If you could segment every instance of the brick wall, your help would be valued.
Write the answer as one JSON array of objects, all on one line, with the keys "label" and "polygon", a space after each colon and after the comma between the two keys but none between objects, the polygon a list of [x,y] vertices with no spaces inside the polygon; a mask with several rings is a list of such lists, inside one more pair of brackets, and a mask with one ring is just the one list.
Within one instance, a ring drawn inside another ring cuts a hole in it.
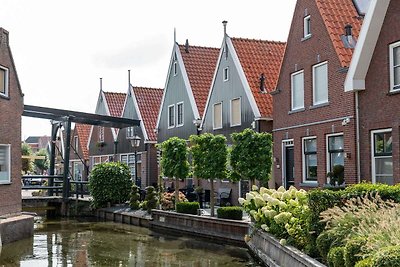
[{"label": "brick wall", "polygon": [[0,144],[11,144],[11,184],[0,184],[0,216],[8,214],[19,213],[21,210],[21,115],[23,111],[23,98],[20,91],[19,84],[11,52],[8,43],[8,32],[1,28],[0,29],[0,65],[9,69],[9,98],[0,97]]},{"label": "brick wall", "polygon": [[361,178],[369,181],[372,179],[371,168],[371,131],[379,129],[392,128],[392,139],[393,171],[395,184],[400,182],[400,163],[399,154],[400,150],[399,141],[399,131],[400,121],[399,117],[400,111],[400,94],[389,94],[390,86],[389,63],[389,45],[400,40],[400,24],[398,18],[400,11],[400,1],[391,1],[384,22],[371,62],[366,79],[366,91],[359,91],[360,118]]}]

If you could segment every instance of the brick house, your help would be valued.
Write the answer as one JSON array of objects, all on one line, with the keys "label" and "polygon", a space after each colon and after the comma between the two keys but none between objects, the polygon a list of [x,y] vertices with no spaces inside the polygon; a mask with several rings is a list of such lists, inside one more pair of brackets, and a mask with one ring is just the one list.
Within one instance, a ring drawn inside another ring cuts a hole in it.
[{"label": "brick house", "polygon": [[70,163],[70,171],[72,176],[74,180],[81,181],[87,181],[89,173],[89,157],[88,144],[89,136],[91,128],[91,125],[83,124],[75,124],[74,130],[71,135],[71,140]]},{"label": "brick house", "polygon": [[19,81],[9,43],[9,33],[4,29],[0,27],[0,126],[0,218],[0,245],[28,237],[33,235],[33,217],[21,214],[22,205],[21,190],[21,117],[24,108],[23,99],[23,95]]},{"label": "brick house", "polygon": [[361,180],[366,180],[375,183],[383,183],[392,184],[400,182],[399,133],[400,121],[398,117],[400,96],[400,22],[398,17],[400,13],[400,2],[387,0],[371,0],[370,6],[366,15],[346,80],[345,88],[346,92],[354,93],[359,112],[359,124],[358,131],[360,143],[359,148],[360,159],[359,164]]},{"label": "brick house", "polygon": [[[201,126],[202,133],[223,134],[227,139],[229,145],[231,141],[230,135],[235,132],[240,132],[247,128],[251,128],[259,132],[272,132],[272,125],[273,109],[271,91],[275,89],[280,67],[285,49],[285,42],[280,42],[229,37],[226,31],[226,23],[224,20],[224,36],[216,68],[209,92],[203,115]],[[235,203],[239,196],[244,196],[249,190],[248,185],[248,181],[241,181],[238,183],[231,183],[227,180],[217,182],[216,187],[228,187],[232,189],[231,198]]]},{"label": "brick house", "polygon": [[[135,87],[130,85],[127,94],[122,116],[126,118],[140,120],[140,127],[132,127],[121,129],[118,134],[118,146],[119,160],[127,164],[131,168],[132,179],[135,179],[140,187],[144,188],[151,185],[156,186],[158,183],[158,174],[157,151],[156,145],[157,143],[157,136],[154,130],[156,124],[157,116],[164,90],[155,88]],[[135,136],[140,137],[140,141],[139,146],[136,151],[137,155],[137,180],[135,176],[135,148],[132,147],[130,140]]]},{"label": "brick house", "polygon": [[[100,126],[92,126],[89,135],[88,141],[88,145],[90,165],[90,170],[97,164],[104,162],[114,161],[117,153],[117,142],[118,133],[119,129],[112,128]],[[96,107],[95,114],[111,116],[116,117],[121,117],[125,103],[126,93],[104,92],[101,88],[100,91]]]},{"label": "brick house", "polygon": [[285,53],[276,89],[273,93],[274,119],[273,133],[274,145],[274,173],[276,185],[283,185],[287,187],[291,185],[306,188],[322,186],[328,183],[327,173],[332,171],[335,166],[339,165],[344,166],[344,173],[345,183],[349,184],[358,182],[356,142],[355,98],[353,93],[344,91],[344,83],[364,16],[365,1],[357,0],[298,0],[295,9],[289,34]]}]

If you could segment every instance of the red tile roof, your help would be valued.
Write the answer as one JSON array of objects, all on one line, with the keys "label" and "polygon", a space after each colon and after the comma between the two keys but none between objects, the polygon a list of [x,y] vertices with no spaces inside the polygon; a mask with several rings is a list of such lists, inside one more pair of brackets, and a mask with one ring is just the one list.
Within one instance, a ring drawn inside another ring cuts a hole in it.
[{"label": "red tile roof", "polygon": [[286,43],[282,42],[257,40],[238,38],[231,38],[232,43],[238,56],[241,65],[245,74],[248,83],[250,87],[262,117],[272,118],[273,107],[271,95],[260,91],[260,78],[261,74],[264,74],[265,80],[265,88],[268,93],[275,89],[278,78],[281,65],[283,58]]},{"label": "red tile roof", "polygon": [[124,114],[122,114],[125,102],[126,94],[126,93],[105,92],[104,92],[105,97],[107,102],[108,108],[110,112],[110,116],[116,117],[120,117]]},{"label": "red tile roof", "polygon": [[214,48],[194,46],[189,46],[189,52],[185,52],[185,45],[179,45],[180,50],[188,77],[200,116],[204,115],[203,114],[212,81],[218,58],[220,49]]},{"label": "red tile roof", "polygon": [[79,136],[78,137],[78,140],[82,151],[82,155],[85,160],[89,159],[89,153],[87,147],[87,145],[91,129],[92,126],[91,125],[83,124],[75,124],[75,135]]},{"label": "red tile roof", "polygon": [[157,136],[154,130],[156,128],[156,124],[159,110],[161,103],[163,93],[162,89],[149,88],[139,87],[133,87],[134,92],[142,118],[142,122],[148,135],[149,141],[157,141]]},{"label": "red tile roof", "polygon": [[350,63],[354,49],[349,48],[345,48],[343,41],[342,42],[341,37],[344,33],[344,28],[346,24],[352,25],[353,29],[353,36],[358,38],[362,23],[362,18],[358,14],[356,7],[354,5],[352,0],[316,0],[316,3],[326,27],[334,47],[341,63],[342,67],[348,67]]}]

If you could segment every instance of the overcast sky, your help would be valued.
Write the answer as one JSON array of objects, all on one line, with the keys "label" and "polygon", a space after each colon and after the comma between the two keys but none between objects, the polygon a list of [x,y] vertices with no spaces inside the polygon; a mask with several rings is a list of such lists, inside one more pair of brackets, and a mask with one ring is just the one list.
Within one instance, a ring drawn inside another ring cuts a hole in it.
[{"label": "overcast sky", "polygon": [[[216,0],[187,1],[171,0],[118,0],[114,1],[92,0],[70,0],[66,1],[52,0],[0,0],[0,26],[10,32],[10,43],[23,92],[25,104],[73,110],[94,113],[99,91],[99,77],[103,78],[103,91],[126,92],[128,84],[128,69],[131,69],[131,81],[133,85],[160,88],[164,88],[174,39],[174,28],[176,28],[176,38],[178,43],[183,44],[187,38],[190,45],[215,47],[220,48],[223,36],[222,20],[228,20],[227,33],[232,37],[238,37],[267,40],[286,41],[296,0],[251,0],[247,1],[239,0],[222,1]],[[22,139],[32,135],[50,135],[50,122],[46,120],[22,118]]]}]

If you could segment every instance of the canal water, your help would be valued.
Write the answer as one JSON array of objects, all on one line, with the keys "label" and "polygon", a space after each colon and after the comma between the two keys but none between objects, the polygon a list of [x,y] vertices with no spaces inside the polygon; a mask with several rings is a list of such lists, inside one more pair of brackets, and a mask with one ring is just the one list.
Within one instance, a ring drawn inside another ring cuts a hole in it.
[{"label": "canal water", "polygon": [[197,267],[220,266],[232,267],[241,266],[259,266],[251,257],[246,249],[225,245],[220,245],[189,237],[180,237],[152,231],[146,228],[107,222],[95,222],[72,220],[39,220],[35,224],[35,230],[33,238],[27,239],[3,246],[0,250],[0,266],[38,267],[43,266],[103,266],[107,267],[118,266],[140,266],[157,267],[180,266]]}]

